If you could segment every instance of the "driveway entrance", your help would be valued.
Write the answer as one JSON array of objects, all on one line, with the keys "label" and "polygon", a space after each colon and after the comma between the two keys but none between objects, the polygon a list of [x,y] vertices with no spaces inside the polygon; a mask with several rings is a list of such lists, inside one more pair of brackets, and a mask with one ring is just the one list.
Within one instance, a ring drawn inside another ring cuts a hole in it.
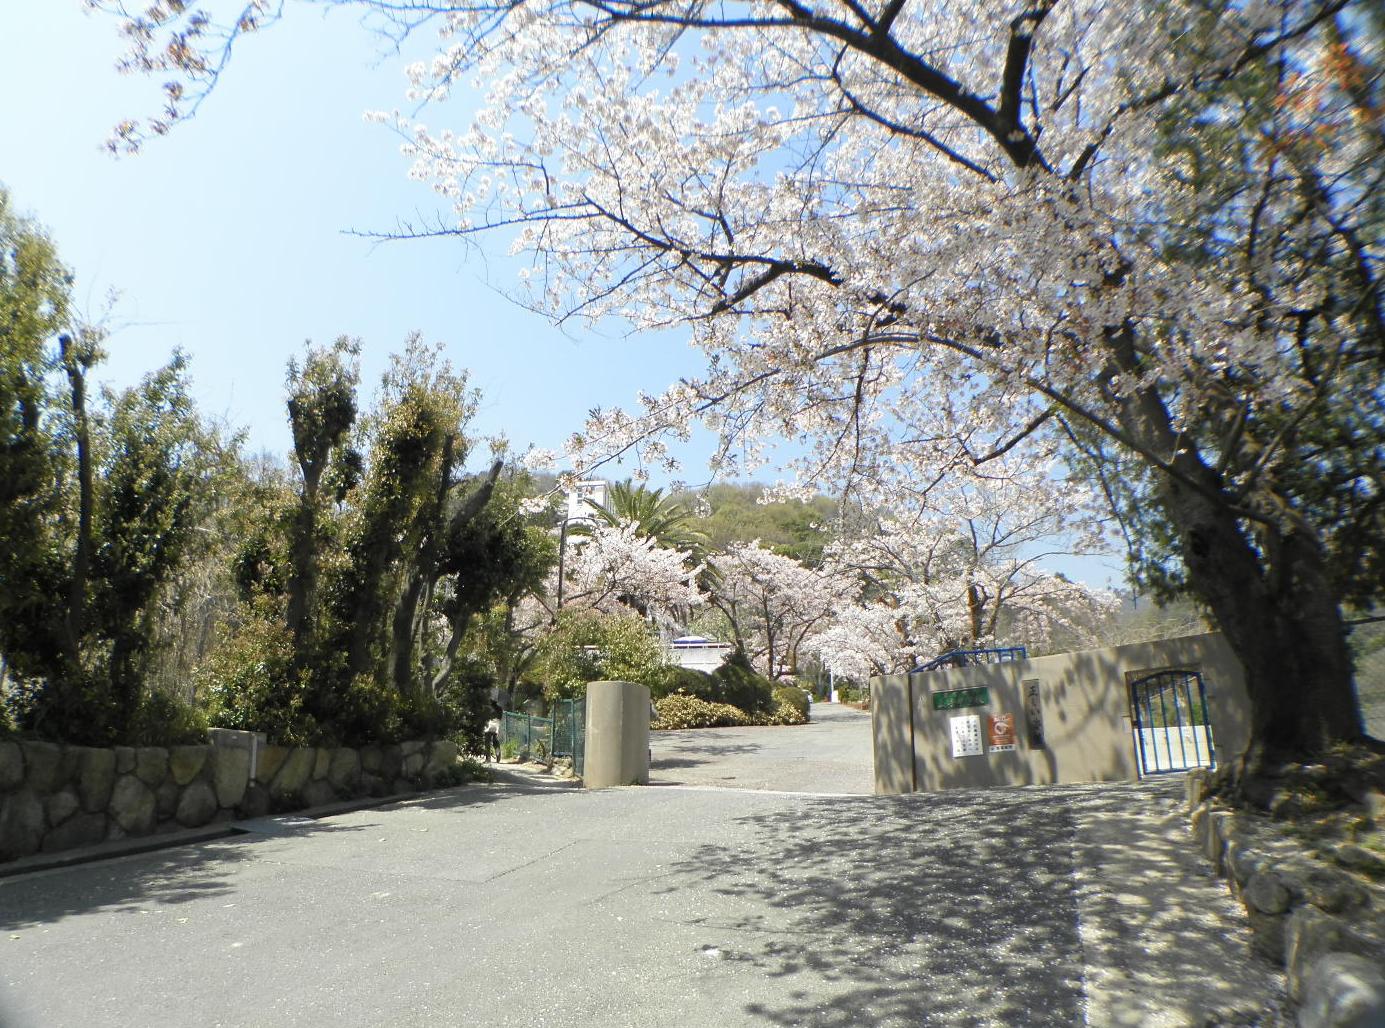
[{"label": "driveway entrance", "polygon": [[813,704],[810,724],[798,726],[706,729],[651,733],[651,785],[689,785],[792,792],[871,795],[874,789],[870,713],[837,704]]},{"label": "driveway entrance", "polygon": [[868,788],[869,744],[862,714],[819,706],[817,725],[655,735],[655,782],[680,776],[690,784],[594,791],[539,784],[474,786],[323,820],[279,819],[277,830],[0,880],[0,1026],[22,1028],[91,1024],[122,1026],[485,1026],[489,1028],[749,1028],[756,1025],[843,1028],[1279,1025],[1280,975],[1251,957],[1239,908],[1191,852],[1176,781],[883,796],[843,794]]}]

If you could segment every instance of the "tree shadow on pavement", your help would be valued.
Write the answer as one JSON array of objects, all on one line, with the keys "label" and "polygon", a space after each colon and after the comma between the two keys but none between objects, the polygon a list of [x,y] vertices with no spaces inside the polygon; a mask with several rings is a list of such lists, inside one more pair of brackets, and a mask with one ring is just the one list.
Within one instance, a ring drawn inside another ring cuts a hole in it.
[{"label": "tree shadow on pavement", "polygon": [[[255,859],[254,848],[271,834],[235,834],[224,838],[34,872],[0,879],[0,930],[15,931],[55,923],[70,916],[101,911],[135,911],[217,897],[232,892],[231,878],[237,864]],[[295,818],[294,833],[315,834],[362,831],[366,826],[337,824],[328,819],[316,821]]]},{"label": "tree shadow on pavement", "polygon": [[[802,985],[785,993],[789,1001],[752,1003],[745,1012],[768,1024],[845,1028],[856,1025],[1065,1026],[1082,1023],[1088,1011],[1085,915],[1097,907],[1103,933],[1126,934],[1124,950],[1105,954],[1115,974],[1124,961],[1146,976],[1133,987],[1156,990],[1159,1011],[1179,1003],[1176,989],[1218,975],[1216,929],[1202,912],[1208,883],[1149,874],[1145,855],[1134,860],[1160,916],[1143,926],[1122,883],[1090,882],[1076,874],[1076,861],[1095,855],[1084,839],[1087,822],[1104,818],[1131,821],[1118,836],[1104,838],[1101,859],[1118,860],[1153,844],[1128,809],[1150,799],[1127,788],[1103,786],[1098,789],[1005,789],[883,798],[803,801],[792,809],[739,817],[742,844],[704,846],[674,868],[666,892],[702,888],[726,899],[723,909],[751,912],[690,922],[721,931],[720,956],[771,978],[795,977]],[[1146,1009],[1108,1000],[1100,1008],[1118,1019],[1087,1019],[1092,1024],[1257,1024],[1256,1020],[1123,1019]],[[1241,981],[1198,1000],[1244,1001]],[[1109,909],[1082,890],[1113,893]],[[1232,961],[1244,959],[1243,941],[1233,941]],[[1122,982],[1103,980],[1109,994],[1120,993]]]},{"label": "tree shadow on pavement", "polygon": [[[497,802],[507,798],[573,789],[570,784],[541,782],[531,784],[521,781],[500,786],[472,785],[426,793],[369,810],[382,818],[348,823],[330,815],[316,819],[294,813],[234,823],[242,828],[224,838],[108,858],[0,878],[0,931],[14,932],[55,923],[69,916],[105,911],[134,911],[229,895],[235,891],[234,879],[239,865],[257,860],[257,846],[276,838],[333,835],[342,833],[379,832],[389,812],[409,805],[433,809],[453,809]],[[152,842],[158,837],[148,837],[137,841]]]},{"label": "tree shadow on pavement", "polygon": [[700,767],[716,763],[725,758],[759,752],[760,747],[752,744],[725,742],[719,743],[693,739],[679,739],[670,743],[661,741],[661,752],[651,760],[650,768],[652,772]]}]

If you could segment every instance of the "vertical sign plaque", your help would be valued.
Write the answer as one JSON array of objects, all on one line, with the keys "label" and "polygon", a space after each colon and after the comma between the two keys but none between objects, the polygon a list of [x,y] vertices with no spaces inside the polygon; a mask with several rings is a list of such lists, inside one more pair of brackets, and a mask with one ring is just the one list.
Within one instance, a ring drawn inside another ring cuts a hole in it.
[{"label": "vertical sign plaque", "polygon": [[1029,747],[1037,749],[1043,748],[1045,742],[1039,680],[1026,680],[1022,684],[1024,696],[1026,721]]},{"label": "vertical sign plaque", "polygon": [[951,717],[950,720],[953,759],[970,756],[983,755],[980,715]]}]

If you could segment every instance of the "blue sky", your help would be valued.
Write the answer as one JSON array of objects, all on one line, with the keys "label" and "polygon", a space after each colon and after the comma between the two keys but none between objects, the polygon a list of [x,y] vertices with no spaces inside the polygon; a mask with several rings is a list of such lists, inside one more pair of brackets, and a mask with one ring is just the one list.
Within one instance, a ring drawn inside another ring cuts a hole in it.
[{"label": "blue sky", "polygon": [[[76,278],[78,309],[99,314],[109,289],[119,291],[104,379],[128,385],[179,347],[191,354],[196,396],[205,409],[249,430],[251,448],[284,452],[289,444],[282,397],[285,361],[309,338],[322,343],[344,333],[363,338],[365,381],[373,382],[410,330],[444,342],[455,365],[467,367],[486,398],[475,426],[479,434],[505,433],[515,444],[556,448],[593,406],[623,405],[697,369],[697,355],[676,338],[638,339],[558,328],[506,300],[499,291],[515,281],[502,239],[480,240],[480,249],[449,240],[377,244],[345,234],[350,230],[389,230],[400,218],[431,209],[432,193],[407,179],[396,136],[362,119],[364,110],[398,107],[404,94],[403,65],[345,11],[331,15],[292,4],[283,23],[241,44],[230,72],[197,117],[133,158],[111,158],[100,147],[115,122],[157,109],[156,82],[119,75],[113,66],[122,46],[112,19],[84,14],[78,0],[44,0],[9,14],[0,41],[0,176],[18,207],[47,227]],[[696,482],[706,474],[689,466],[686,477]]]}]

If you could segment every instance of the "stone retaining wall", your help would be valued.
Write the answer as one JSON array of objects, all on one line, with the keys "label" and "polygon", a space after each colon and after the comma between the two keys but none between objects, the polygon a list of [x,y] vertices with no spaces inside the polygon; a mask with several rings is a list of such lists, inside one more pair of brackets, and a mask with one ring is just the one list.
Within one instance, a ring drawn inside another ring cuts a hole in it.
[{"label": "stone retaining wall", "polygon": [[442,781],[459,756],[456,743],[416,741],[359,748],[295,748],[270,746],[254,749],[214,745],[94,748],[34,741],[0,741],[0,861],[119,839],[304,808],[342,799],[409,792]]},{"label": "stone retaining wall", "polygon": [[1225,877],[1233,894],[1245,905],[1255,951],[1285,969],[1291,997],[1298,1006],[1298,1024],[1303,1028],[1361,1028],[1385,1026],[1385,925],[1382,921],[1382,891],[1356,876],[1307,857],[1293,842],[1255,830],[1247,820],[1207,799],[1209,772],[1190,771],[1186,780],[1188,810],[1194,839],[1218,875]]}]

